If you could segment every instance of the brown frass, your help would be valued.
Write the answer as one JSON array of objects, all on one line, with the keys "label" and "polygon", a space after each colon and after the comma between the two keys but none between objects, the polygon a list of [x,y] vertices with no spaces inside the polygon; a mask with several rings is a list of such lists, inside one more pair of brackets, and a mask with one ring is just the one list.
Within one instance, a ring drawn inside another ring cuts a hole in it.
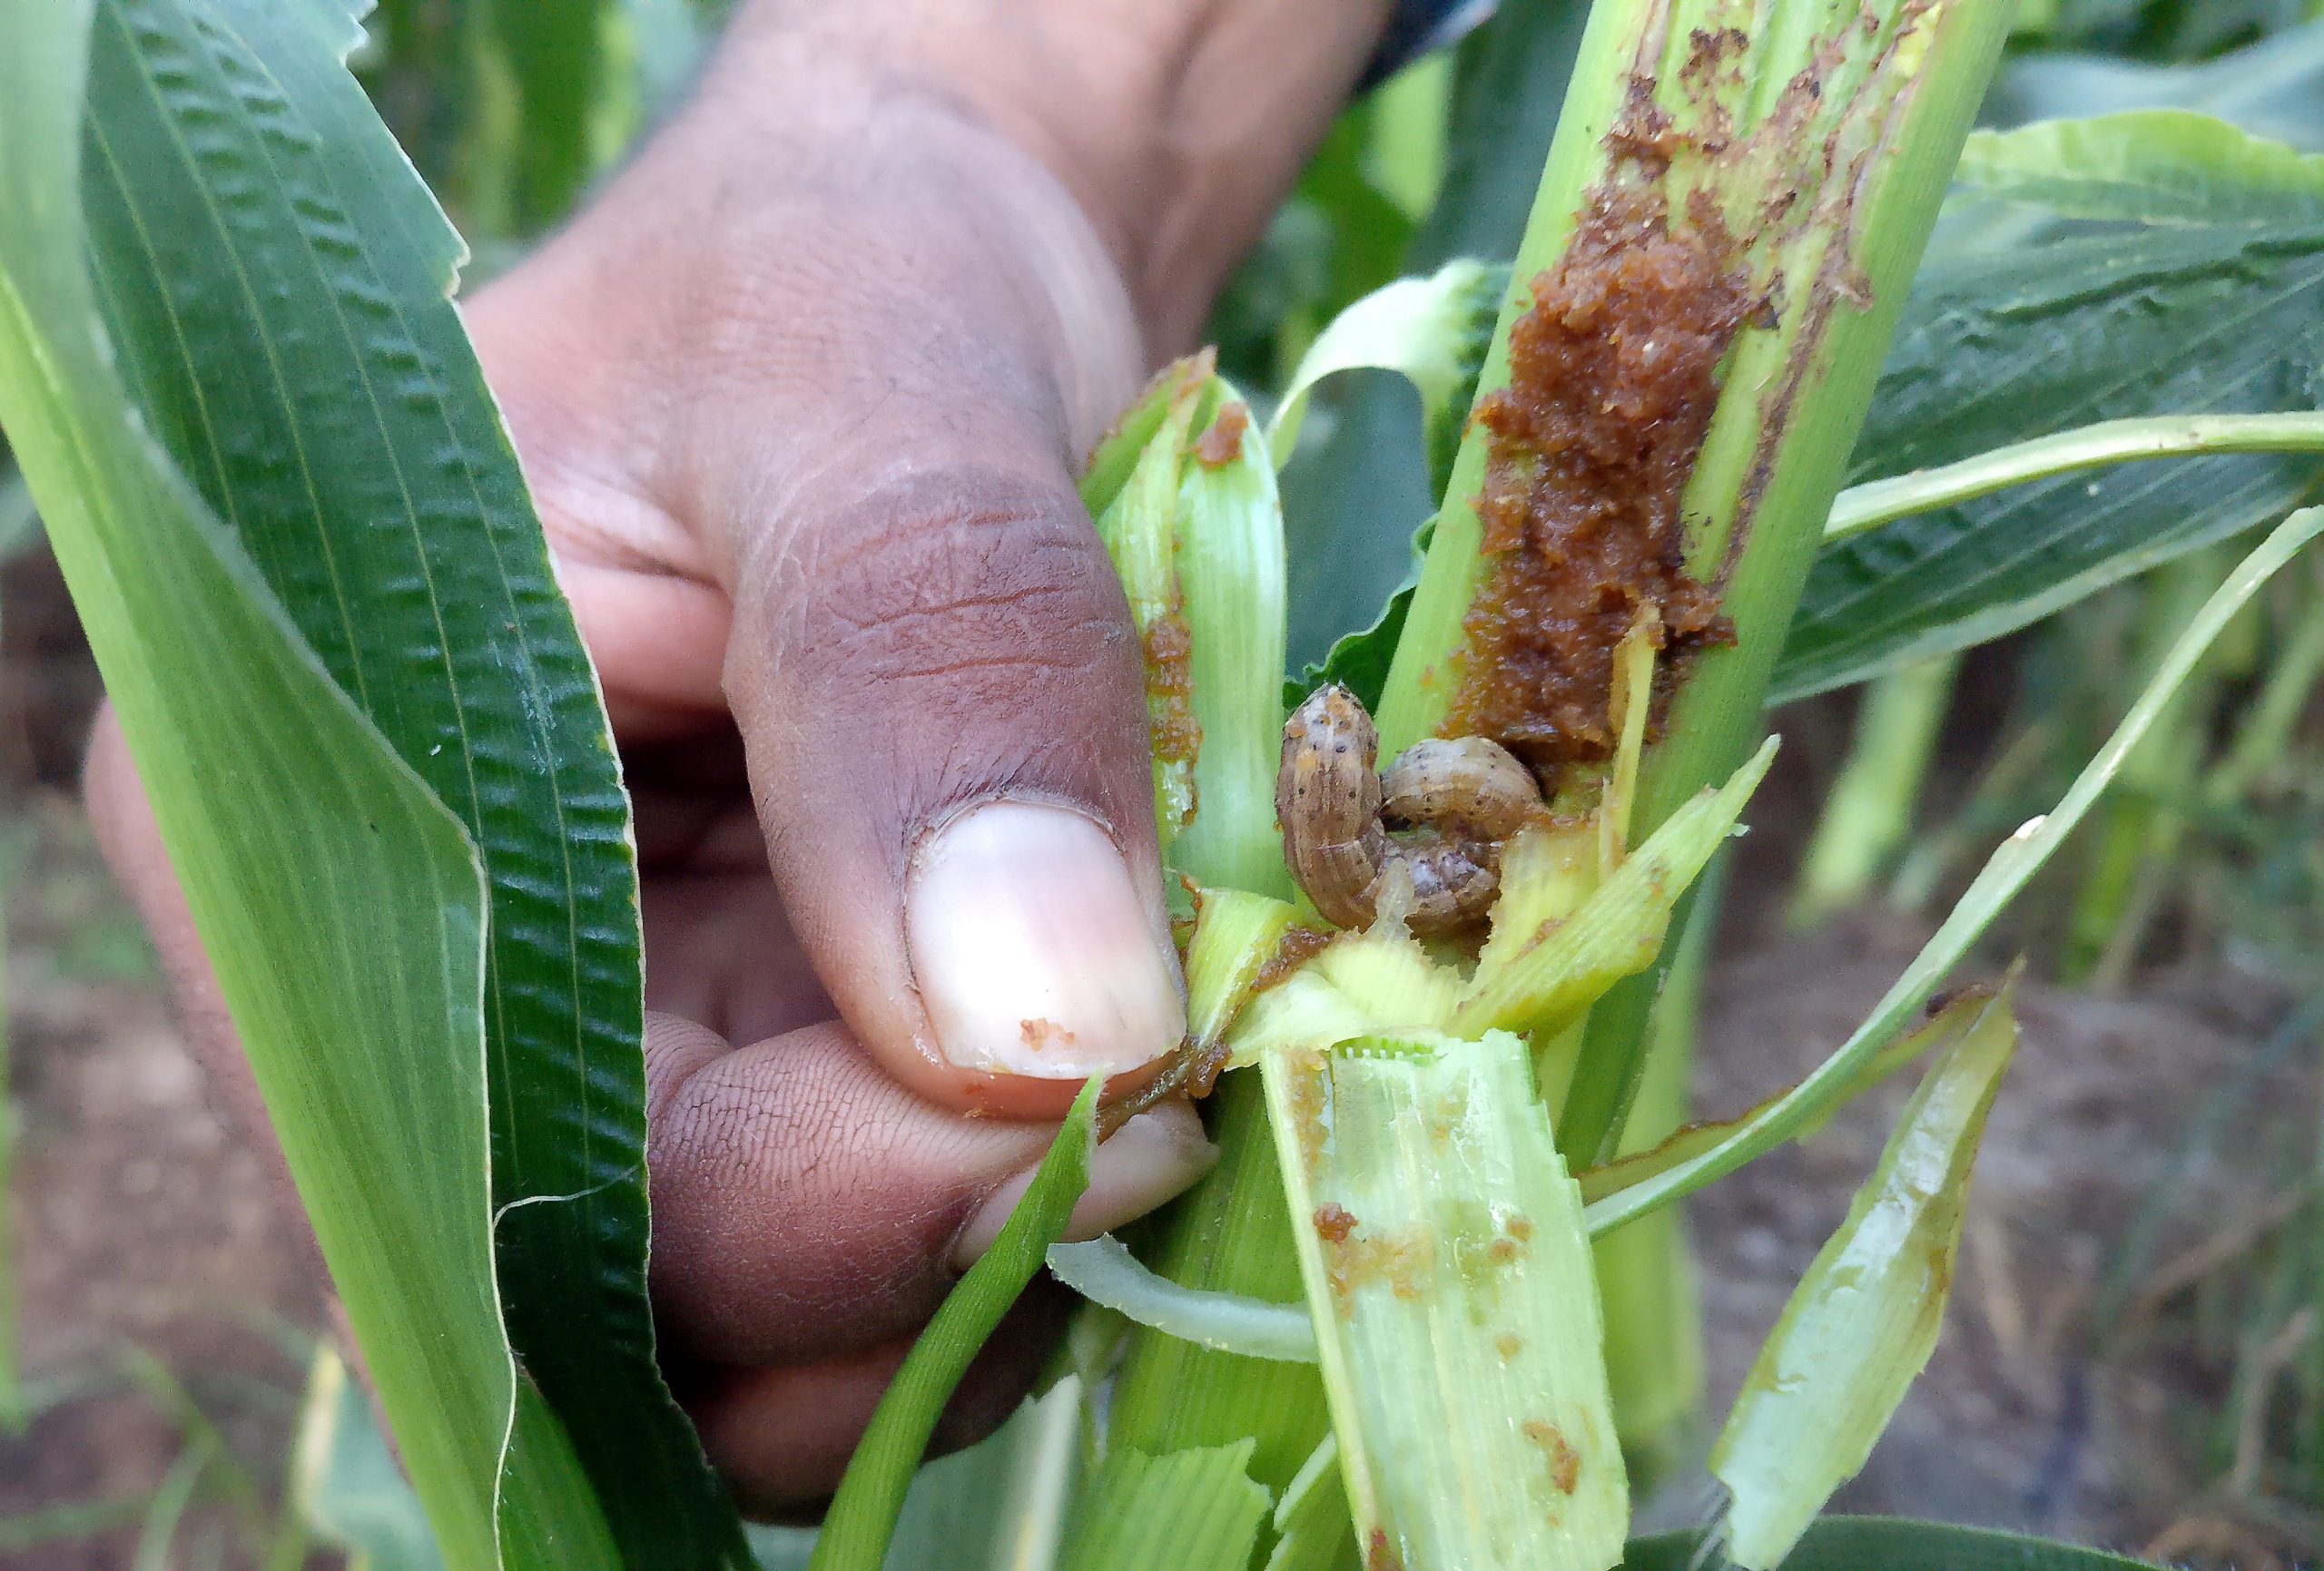
[{"label": "brown frass", "polygon": [[1191,630],[1184,615],[1175,606],[1152,619],[1142,639],[1148,702],[1151,745],[1157,759],[1191,763],[1198,754],[1202,732],[1192,712]]},{"label": "brown frass", "polygon": [[1207,469],[1218,469],[1237,460],[1241,455],[1243,439],[1249,424],[1248,406],[1238,399],[1226,403],[1213,422],[1195,445],[1194,454],[1198,463]]},{"label": "brown frass", "polygon": [[1253,996],[1282,984],[1328,947],[1337,936],[1334,932],[1295,925],[1285,929],[1253,978],[1251,988]]},{"label": "brown frass", "polygon": [[1492,737],[1541,771],[1610,757],[1618,741],[1609,716],[1615,647],[1648,604],[1659,610],[1663,631],[1654,725],[1688,653],[1733,639],[1712,589],[1685,571],[1679,501],[1718,400],[1718,366],[1755,305],[1732,239],[1708,211],[1673,225],[1667,202],[1651,183],[1667,154],[1668,127],[1624,127],[1608,139],[1632,171],[1592,192],[1562,260],[1531,280],[1531,307],[1511,329],[1509,385],[1480,400],[1472,417],[1490,432],[1489,466],[1476,508],[1490,565],[1467,619],[1466,673],[1442,734]]}]

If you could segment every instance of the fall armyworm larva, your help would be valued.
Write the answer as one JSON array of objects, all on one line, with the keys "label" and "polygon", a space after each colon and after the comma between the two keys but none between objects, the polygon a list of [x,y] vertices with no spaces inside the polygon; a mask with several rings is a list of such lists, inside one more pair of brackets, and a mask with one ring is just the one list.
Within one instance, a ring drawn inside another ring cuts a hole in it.
[{"label": "fall armyworm larva", "polygon": [[1370,714],[1345,687],[1332,683],[1311,695],[1286,722],[1275,801],[1289,869],[1322,915],[1342,928],[1362,928],[1374,919],[1385,875],[1401,868],[1413,890],[1404,917],[1413,933],[1430,937],[1482,920],[1497,892],[1500,844],[1543,806],[1531,772],[1506,750],[1482,737],[1423,741],[1406,751],[1384,776],[1376,772],[1378,736]]}]

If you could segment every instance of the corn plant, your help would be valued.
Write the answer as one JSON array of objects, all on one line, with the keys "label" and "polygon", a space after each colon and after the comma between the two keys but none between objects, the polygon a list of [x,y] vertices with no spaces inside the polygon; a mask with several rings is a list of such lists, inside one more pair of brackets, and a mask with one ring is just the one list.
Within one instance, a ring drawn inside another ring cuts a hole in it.
[{"label": "corn plant", "polygon": [[[895,1378],[819,1531],[744,1529],[658,1375],[648,1310],[636,873],[604,712],[502,427],[448,299],[464,251],[345,67],[359,30],[341,0],[64,0],[0,11],[0,418],[32,484],[337,1286],[409,1494],[335,1356],[319,1365],[294,1473],[318,1534],[383,1565],[617,1566],[1509,1567],[2122,1566],[2109,1555],[1922,1525],[1815,1521],[1868,1453],[1935,1340],[1978,1140],[2017,1040],[2008,977],[1925,1005],[2155,731],[2226,624],[2324,523],[2298,506],[2316,479],[2324,163],[2191,112],[2153,112],[1968,136],[2011,20],[2004,0],[1597,0],[1512,260],[1470,257],[1373,291],[1309,332],[1272,397],[1231,384],[1207,352],[1166,368],[1089,460],[1082,491],[1147,649],[1157,829],[1180,879],[1190,1036],[1151,1094],[1206,1095],[1220,1167],[1133,1239],[1059,1242],[1107,1118],[1087,1087],[1001,1236],[957,1286]],[[1775,757],[1768,699],[1852,683],[1998,635],[2154,562],[2233,545],[2153,647],[2135,702],[2050,811],[2011,834],[1863,1026],[1804,1081],[1728,1122],[1685,1124],[1670,1103],[1703,937],[1694,900]],[[1709,1533],[1629,1542],[1644,1303],[1669,1309],[1671,1203],[1818,1124],[1851,1095],[1923,1065],[1879,1162],[1771,1331],[1709,1458],[1724,1503]],[[1300,678],[1285,681],[1295,593],[1278,486],[1325,378],[1369,366],[1413,382],[1435,500],[1408,581]],[[939,1408],[1006,1308],[1046,1268],[1089,1301],[1042,1391],[990,1442],[922,1468]],[[516,227],[588,164],[570,139],[518,170]],[[2094,487],[2100,466],[2142,465],[2200,506]],[[2159,367],[2123,409],[2105,354]],[[2011,314],[2039,328],[2023,352],[1984,330]],[[502,5],[502,47],[530,59],[519,9]]]}]

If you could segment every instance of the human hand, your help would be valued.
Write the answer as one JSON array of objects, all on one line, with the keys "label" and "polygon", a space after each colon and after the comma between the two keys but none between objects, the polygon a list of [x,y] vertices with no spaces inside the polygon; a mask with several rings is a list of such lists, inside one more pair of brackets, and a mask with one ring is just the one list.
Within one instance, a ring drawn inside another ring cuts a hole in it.
[{"label": "human hand", "polygon": [[[912,1335],[1002,1220],[1081,1080],[1102,1072],[1116,1096],[1144,1080],[1185,1031],[1154,834],[1139,652],[1118,584],[1073,490],[1078,461],[1160,355],[1180,349],[1359,69],[1376,24],[1327,0],[1125,10],[1039,1],[866,0],[842,18],[766,3],[746,11],[694,103],[572,227],[468,307],[471,334],[507,414],[614,722],[635,807],[646,928],[653,1286],[665,1356],[707,1445],[746,1503],[773,1509],[828,1492]],[[91,755],[89,800],[109,857],[144,912],[212,1066],[241,1062],[117,731],[103,722]],[[1074,1227],[1093,1233],[1137,1216],[1194,1182],[1212,1154],[1183,1101],[1133,1117],[1099,1147]],[[967,1438],[1003,1415],[1033,1371],[1055,1304],[1032,1299],[961,1391],[947,1432]]]}]

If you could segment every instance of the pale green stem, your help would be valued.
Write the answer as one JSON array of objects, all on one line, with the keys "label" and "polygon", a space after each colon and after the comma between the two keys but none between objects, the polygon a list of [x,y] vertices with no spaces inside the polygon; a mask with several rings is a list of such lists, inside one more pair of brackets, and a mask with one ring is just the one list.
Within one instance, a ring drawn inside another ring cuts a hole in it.
[{"label": "pale green stem", "polygon": [[2060,474],[2134,460],[2213,455],[2324,451],[2324,412],[2168,416],[2106,421],[1992,450],[1955,463],[1856,486],[1840,494],[1828,515],[1823,539],[1828,544],[1914,514],[1947,506]]},{"label": "pale green stem", "polygon": [[[1108,1441],[1155,1454],[1256,1438],[1250,1474],[1272,1490],[1285,1488],[1328,1430],[1324,1388],[1314,1367],[1216,1352],[1157,1332],[1133,1336],[1109,1408]],[[1303,1302],[1304,1291],[1260,1077],[1255,1071],[1226,1075],[1207,1105],[1211,1134],[1221,1149],[1220,1161],[1196,1188],[1164,1213],[1154,1226],[1159,1242],[1146,1257],[1158,1273],[1187,1287],[1286,1303]]]},{"label": "pale green stem", "polygon": [[[1642,1493],[1680,1460],[1704,1398],[1706,1348],[1699,1281],[1683,1212],[1674,1204],[1594,1241],[1593,1257],[1605,1317],[1605,1349],[1617,1429],[1632,1471],[1634,1487]],[[1649,1148],[1677,1131],[1689,1116],[1689,1088],[1711,945],[1731,858],[1721,857],[1706,871],[1701,893],[1676,944],[1666,982],[1651,1016],[1647,1065],[1622,1143],[1621,1154]]]},{"label": "pale green stem", "polygon": [[1848,758],[1827,800],[1787,916],[1794,928],[1808,928],[1863,899],[1879,874],[1907,839],[1958,672],[1958,655],[1947,655],[1896,669],[1874,681],[1865,694]]},{"label": "pale green stem", "polygon": [[[1689,500],[1716,496],[1731,519],[1748,496],[1756,504],[1728,576],[1724,606],[1736,629],[1737,645],[1704,655],[1670,707],[1664,741],[1650,750],[1641,776],[1638,813],[1640,833],[1649,830],[1703,787],[1727,777],[1761,736],[1764,697],[1821,533],[1815,522],[1828,516],[1949,176],[2006,34],[2009,6],[1946,6],[1915,64],[1915,83],[1882,158],[1864,176],[1848,236],[1854,280],[1869,288],[1870,309],[1837,308],[1806,346],[1777,333],[1738,344],[1728,388],[1768,387],[1795,353],[1806,356],[1795,398],[1774,407],[1729,391],[1689,486]],[[1618,987],[1594,1007],[1561,1144],[1570,1158],[1591,1163],[1612,1152],[1639,1080],[1649,1010],[1661,974],[1655,968]],[[1728,398],[1743,412],[1726,420]],[[1707,541],[1723,551],[1726,534]]]}]

